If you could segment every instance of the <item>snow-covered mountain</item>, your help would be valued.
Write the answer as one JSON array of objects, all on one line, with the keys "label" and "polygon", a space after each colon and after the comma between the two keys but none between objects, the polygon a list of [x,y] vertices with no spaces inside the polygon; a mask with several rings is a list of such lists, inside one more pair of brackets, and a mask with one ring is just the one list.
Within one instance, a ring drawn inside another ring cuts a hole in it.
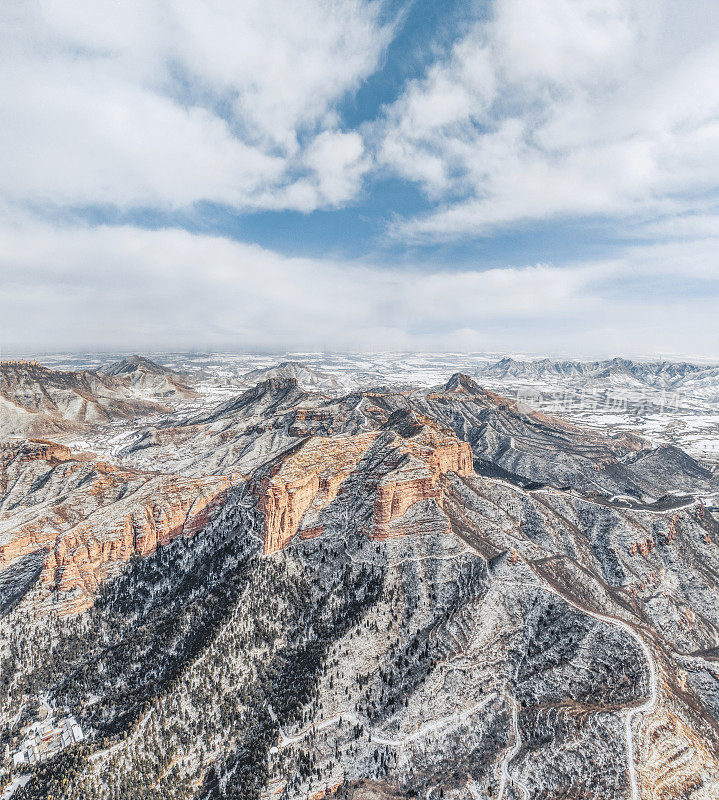
[{"label": "snow-covered mountain", "polygon": [[[0,788],[13,785],[14,799],[192,798],[404,800],[408,798],[638,798],[649,796],[709,800],[719,796],[719,607],[719,476],[675,445],[660,445],[627,429],[589,427],[546,413],[459,370],[437,381],[437,363],[411,363],[423,380],[408,381],[408,368],[392,374],[386,356],[374,387],[366,385],[367,356],[348,391],[326,383],[330,371],[294,364],[257,366],[259,382],[243,389],[238,363],[202,364],[203,379],[164,412],[83,419],[82,432],[59,430],[47,439],[5,438],[0,444],[0,714]],[[136,374],[180,382],[185,370],[176,356],[171,371],[138,357],[102,372],[31,369],[37,390],[21,380],[13,395],[30,414],[73,391],[91,403],[118,384],[133,397],[156,390]],[[495,360],[493,382],[544,381],[562,369],[571,382],[608,371],[634,381],[632,362],[581,370],[549,363],[528,367]],[[72,735],[55,732],[53,719],[73,720]],[[656,379],[675,370],[650,368]],[[347,368],[336,383],[352,382]]]},{"label": "snow-covered mountain", "polygon": [[679,391],[714,402],[719,401],[719,365],[704,366],[683,362],[647,362],[618,358],[601,361],[554,361],[549,359],[527,360],[516,360],[512,358],[504,358],[498,361],[481,363],[473,374],[481,378],[489,377],[495,379],[509,381],[532,381],[546,384],[557,383],[566,386],[577,386],[588,385],[598,388],[624,387],[628,389],[644,387],[675,392]]},{"label": "snow-covered mountain", "polygon": [[346,388],[346,383],[340,379],[316,370],[296,361],[286,361],[272,367],[252,370],[240,376],[240,380],[247,385],[253,385],[271,379],[295,379],[302,388],[332,391],[336,391]]}]

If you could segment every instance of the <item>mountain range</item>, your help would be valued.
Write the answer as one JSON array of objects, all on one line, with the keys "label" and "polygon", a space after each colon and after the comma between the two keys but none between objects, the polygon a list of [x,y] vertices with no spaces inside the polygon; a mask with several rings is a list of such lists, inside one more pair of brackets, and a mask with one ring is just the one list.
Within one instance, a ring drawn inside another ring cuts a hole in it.
[{"label": "mountain range", "polygon": [[719,399],[719,365],[700,365],[684,362],[648,362],[617,358],[600,361],[554,361],[550,359],[520,360],[506,357],[496,361],[479,363],[473,375],[478,378],[490,378],[504,381],[537,382],[544,384],[576,387],[637,390],[644,388],[684,394],[716,403]]},{"label": "mountain range", "polygon": [[[220,382],[218,375],[199,378],[136,357],[101,370],[59,373],[28,362],[3,367],[2,397],[49,429],[42,438],[0,408],[0,430],[12,430],[0,446],[0,745],[5,752],[0,778],[16,798],[217,798],[397,800],[404,798],[715,800],[719,795],[719,476],[675,445],[659,445],[629,430],[605,432],[535,411],[458,371],[437,386],[359,386],[290,362],[238,377],[224,400],[202,387]],[[75,718],[84,738],[55,750],[31,737],[54,717]],[[569,374],[570,367],[547,363],[535,375]],[[681,369],[647,367],[659,382]],[[496,370],[529,370],[505,359]]]}]

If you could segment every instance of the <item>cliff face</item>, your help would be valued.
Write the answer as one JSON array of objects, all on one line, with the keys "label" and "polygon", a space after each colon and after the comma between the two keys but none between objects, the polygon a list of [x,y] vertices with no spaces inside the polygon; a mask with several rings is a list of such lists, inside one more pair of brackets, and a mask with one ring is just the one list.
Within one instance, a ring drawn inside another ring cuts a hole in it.
[{"label": "cliff face", "polygon": [[[406,534],[406,527],[399,522],[412,506],[423,501],[432,501],[441,509],[443,505],[444,493],[441,477],[452,472],[464,477],[473,474],[473,462],[471,449],[468,443],[459,440],[451,433],[443,429],[427,418],[417,414],[412,415],[413,426],[408,429],[406,421],[396,414],[389,419],[388,426],[399,429],[404,438],[399,439],[397,450],[402,457],[396,468],[383,477],[378,485],[374,505],[374,522],[370,535],[374,538],[385,538]],[[450,527],[447,521],[446,530]]]},{"label": "cliff face", "polygon": [[269,554],[285,547],[298,532],[304,538],[318,535],[323,529],[317,515],[336,497],[344,481],[354,472],[360,473],[364,491],[374,496],[372,521],[367,534],[381,539],[398,533],[393,526],[411,507],[423,501],[433,501],[441,508],[443,495],[440,478],[450,471],[465,476],[473,473],[471,446],[424,420],[410,430],[404,429],[405,436],[399,435],[391,428],[386,432],[337,437],[312,437],[289,454],[280,458],[267,475],[260,479],[254,490],[264,517],[264,553]]},{"label": "cliff face", "polygon": [[[341,485],[376,439],[379,434],[369,433],[356,436],[328,437],[312,437],[277,462],[255,487],[258,505],[264,515],[265,555],[284,548],[298,531],[302,519],[308,510],[320,511],[336,497]],[[306,530],[305,535],[316,535],[321,532],[321,528]]]},{"label": "cliff face", "polygon": [[147,556],[179,536],[192,536],[206,526],[227,499],[227,490],[232,484],[230,477],[201,481],[173,479],[138,498],[136,506],[120,520],[109,519],[110,529],[98,532],[98,519],[84,522],[59,538],[46,557],[40,579],[41,588],[44,596],[58,595],[60,613],[76,613],[90,607],[100,583],[115,574],[122,563],[136,555]]},{"label": "cliff face", "polygon": [[[45,553],[40,580],[43,597],[54,601],[64,613],[80,611],[91,605],[99,584],[116,573],[133,555],[145,555],[179,535],[191,535],[205,526],[216,508],[222,504],[232,477],[175,477],[112,465],[89,455],[75,455],[66,447],[42,440],[6,446],[0,464],[0,570],[33,553]],[[391,537],[408,532],[395,524],[414,506],[421,506],[424,518],[446,530],[446,518],[436,513],[444,498],[440,478],[449,471],[465,475],[472,473],[472,455],[468,444],[426,418],[400,411],[388,413],[380,429],[343,435],[315,435],[297,444],[273,462],[255,479],[254,492],[264,519],[264,553],[269,554],[285,547],[296,534],[308,539],[323,532],[322,514],[351,475],[358,472],[370,519],[364,531],[371,537]],[[272,382],[254,391],[252,409],[255,418],[254,393],[276,413],[278,397],[285,404],[287,390],[294,399],[296,386],[292,382],[275,387]],[[312,413],[323,423],[332,421],[322,409]]]},{"label": "cliff face", "polygon": [[[413,457],[408,457],[401,466],[384,477],[376,489],[373,513],[373,523],[368,532],[371,538],[385,539],[407,534],[409,528],[398,523],[412,507],[425,501],[431,501],[441,509],[443,497],[443,491],[438,479],[442,472],[433,473],[425,463]],[[449,530],[448,520],[442,519],[443,529]]]},{"label": "cliff face", "polygon": [[118,567],[135,555],[146,555],[180,535],[191,536],[203,528],[226,499],[228,489],[238,479],[226,476],[198,479],[154,475],[119,469],[87,455],[74,457],[68,448],[46,442],[24,442],[3,449],[3,492],[0,505],[0,571],[9,568],[19,559],[40,551],[45,553],[40,580],[41,598],[55,602],[60,613],[77,612],[89,607],[100,583],[116,573]]}]

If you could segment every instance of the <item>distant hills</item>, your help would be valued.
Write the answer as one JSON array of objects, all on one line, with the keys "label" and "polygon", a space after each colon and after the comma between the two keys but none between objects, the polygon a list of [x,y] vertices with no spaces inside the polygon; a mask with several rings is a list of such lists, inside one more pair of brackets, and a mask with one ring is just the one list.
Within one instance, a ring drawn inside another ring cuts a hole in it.
[{"label": "distant hills", "polygon": [[601,361],[556,361],[548,359],[528,360],[516,360],[512,358],[504,358],[495,362],[482,362],[476,371],[475,377],[545,382],[558,382],[564,385],[585,384],[610,387],[620,384],[628,388],[648,387],[673,391],[682,391],[715,400],[719,398],[719,365],[700,365],[684,362],[647,362],[618,358]]},{"label": "distant hills", "polygon": [[99,370],[66,371],[50,369],[32,360],[0,361],[0,435],[43,435],[82,429],[86,426],[123,419],[127,420],[155,413],[165,413],[169,410],[165,403],[172,398],[195,396],[183,377],[141,356],[133,356]]}]

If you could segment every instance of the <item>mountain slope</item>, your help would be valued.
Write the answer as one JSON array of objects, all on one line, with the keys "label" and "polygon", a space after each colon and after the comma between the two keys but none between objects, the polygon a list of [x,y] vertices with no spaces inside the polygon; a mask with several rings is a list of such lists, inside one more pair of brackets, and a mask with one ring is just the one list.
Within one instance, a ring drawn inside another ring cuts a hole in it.
[{"label": "mountain slope", "polygon": [[[570,799],[680,798],[716,800],[719,785],[719,522],[700,498],[717,492],[716,480],[677,448],[654,449],[633,435],[606,437],[540,414],[521,412],[516,404],[457,374],[436,390],[399,392],[384,388],[332,397],[302,390],[295,378],[272,378],[212,408],[139,429],[112,464],[45,442],[15,442],[3,449],[1,524],[5,559],[0,568],[0,742],[15,752],[42,711],[75,716],[87,738],[35,767],[15,798],[143,798],[305,800],[310,797]],[[94,554],[114,551],[117,556],[84,570]]]},{"label": "mountain slope", "polygon": [[334,377],[313,369],[299,362],[291,361],[285,361],[273,367],[253,370],[241,376],[242,383],[251,385],[273,379],[295,379],[303,389],[334,391],[341,391],[344,387],[342,382]]},{"label": "mountain slope", "polygon": [[672,399],[681,399],[692,404],[702,400],[712,405],[719,401],[719,365],[701,365],[683,362],[648,362],[617,358],[601,361],[554,361],[550,359],[518,360],[511,358],[503,358],[498,361],[480,363],[472,374],[481,381],[501,382],[507,385],[541,386],[547,390],[560,388],[588,392],[598,395],[604,392],[620,392],[634,397],[635,401],[653,401],[661,405],[663,392],[669,393]]},{"label": "mountain slope", "polygon": [[185,479],[118,468],[87,454],[74,454],[66,447],[42,440],[16,441],[0,448],[0,571],[9,583],[7,591],[15,584],[26,583],[27,569],[40,564],[37,606],[50,606],[62,614],[75,613],[90,606],[100,583],[116,575],[131,557],[150,553],[178,536],[191,536],[207,524],[217,509],[225,502],[228,490],[238,478],[234,476],[199,479]]},{"label": "mountain slope", "polygon": [[[698,546],[706,530],[693,515],[682,513],[670,538],[667,516],[609,509],[569,500],[562,493],[542,498],[489,478],[450,478],[444,508],[454,533],[436,529],[376,541],[363,532],[364,500],[356,491],[337,496],[322,537],[301,541],[263,558],[260,554],[263,519],[249,493],[240,491],[219,522],[190,540],[178,540],[138,563],[104,594],[93,612],[90,631],[69,638],[32,657],[47,666],[15,690],[32,694],[34,685],[53,686],[53,702],[75,711],[85,726],[111,738],[69,782],[84,797],[104,797],[115,776],[126,775],[131,796],[259,797],[268,785],[290,797],[305,797],[342,782],[351,787],[368,779],[410,794],[442,789],[446,797],[473,791],[496,797],[503,783],[508,796],[519,796],[523,785],[532,796],[627,797],[632,789],[623,721],[628,709],[637,709],[636,748],[641,780],[661,779],[668,792],[693,784],[695,797],[712,797],[716,765],[717,707],[706,682],[715,668],[712,659],[696,655],[719,631],[712,582],[690,588],[696,622],[686,627],[682,603],[655,606],[657,563],[665,565],[664,586],[688,573],[687,552],[696,552],[715,573],[718,567],[716,539]],[[667,534],[648,556],[632,555],[632,536],[659,537],[657,526]]]},{"label": "mountain slope", "polygon": [[73,430],[118,419],[130,419],[168,411],[167,407],[148,400],[134,392],[129,382],[119,378],[92,371],[73,372],[51,370],[33,361],[2,361],[0,366],[0,432],[4,435],[40,435],[62,431]]},{"label": "mountain slope", "polygon": [[414,402],[428,415],[442,422],[470,443],[477,458],[526,484],[542,483],[608,495],[627,495],[650,502],[667,493],[680,493],[692,490],[716,491],[716,480],[685,453],[678,468],[676,448],[653,449],[640,438],[627,433],[608,437],[536,412],[521,412],[517,403],[482,389],[468,376],[455,375],[441,390],[426,393]]},{"label": "mountain slope", "polygon": [[122,359],[101,369],[104,374],[124,378],[127,386],[134,392],[145,397],[178,398],[188,398],[198,396],[190,386],[191,380],[188,376],[165,367],[145,357],[135,354]]}]

